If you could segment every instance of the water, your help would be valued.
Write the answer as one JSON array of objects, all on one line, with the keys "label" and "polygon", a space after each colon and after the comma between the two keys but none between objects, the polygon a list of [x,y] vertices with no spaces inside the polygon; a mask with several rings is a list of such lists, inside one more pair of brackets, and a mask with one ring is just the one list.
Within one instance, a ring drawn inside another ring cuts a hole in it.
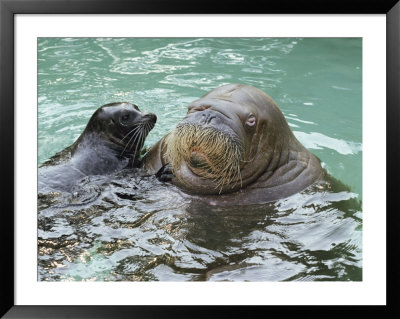
[{"label": "water", "polygon": [[[38,165],[59,151],[73,143],[83,130],[92,113],[101,105],[117,101],[127,101],[137,104],[142,110],[158,114],[158,122],[145,141],[147,146],[154,144],[183,118],[188,104],[215,87],[230,83],[241,83],[255,86],[270,95],[280,107],[297,138],[312,152],[319,157],[330,174],[349,186],[351,191],[325,193],[309,190],[267,205],[247,207],[211,208],[188,197],[173,186],[168,186],[151,177],[141,178],[130,171],[124,171],[112,176],[98,176],[83,180],[77,186],[77,195],[65,193],[40,194],[38,201],[38,280],[160,280],[164,281],[209,280],[269,281],[286,280],[362,280],[362,215],[361,211],[362,189],[362,41],[358,38],[133,38],[39,38],[38,43]],[[93,200],[93,184],[99,193]]]}]

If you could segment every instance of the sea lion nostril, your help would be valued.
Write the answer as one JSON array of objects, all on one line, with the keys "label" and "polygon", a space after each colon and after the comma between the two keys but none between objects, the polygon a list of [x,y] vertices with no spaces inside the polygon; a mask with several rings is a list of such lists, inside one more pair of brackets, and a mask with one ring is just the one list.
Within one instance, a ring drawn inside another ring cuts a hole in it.
[{"label": "sea lion nostril", "polygon": [[156,123],[157,119],[157,116],[155,114],[151,113],[146,113],[145,115],[144,113],[144,118],[145,118],[152,122]]}]

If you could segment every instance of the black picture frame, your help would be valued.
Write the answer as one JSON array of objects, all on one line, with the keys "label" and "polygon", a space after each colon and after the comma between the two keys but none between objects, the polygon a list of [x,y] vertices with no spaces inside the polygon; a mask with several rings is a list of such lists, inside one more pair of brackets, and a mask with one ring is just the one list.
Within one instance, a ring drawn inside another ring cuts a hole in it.
[{"label": "black picture frame", "polygon": [[[257,2],[250,0],[245,2],[228,5],[224,2],[204,0],[200,2],[149,0],[28,0],[0,0],[0,148],[2,152],[0,159],[0,179],[3,186],[1,193],[1,222],[2,228],[0,232],[2,246],[1,253],[1,303],[0,314],[6,318],[146,318],[214,316],[225,317],[231,314],[246,317],[253,311],[261,311],[266,315],[292,315],[298,317],[320,316],[322,312],[331,316],[352,317],[366,314],[381,318],[390,318],[399,316],[396,293],[399,280],[395,270],[394,257],[397,251],[398,236],[395,232],[398,220],[394,193],[397,189],[399,154],[398,139],[400,127],[399,123],[400,89],[399,73],[400,41],[400,4],[398,0],[382,1],[365,0],[287,1],[271,1]],[[243,306],[238,307],[216,306],[55,306],[29,306],[15,305],[14,298],[14,189],[15,183],[14,146],[14,14],[40,14],[46,14],[214,14],[244,13],[253,14],[385,14],[387,23],[386,36],[387,44],[387,93],[386,144],[387,148],[386,159],[387,195],[386,200],[387,238],[387,306],[311,306],[278,306]]]}]

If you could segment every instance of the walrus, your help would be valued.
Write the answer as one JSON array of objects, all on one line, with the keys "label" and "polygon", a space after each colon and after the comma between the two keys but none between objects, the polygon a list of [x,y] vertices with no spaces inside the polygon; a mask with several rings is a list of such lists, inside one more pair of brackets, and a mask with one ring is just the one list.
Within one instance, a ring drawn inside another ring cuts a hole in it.
[{"label": "walrus", "polygon": [[265,203],[289,196],[305,189],[317,181],[322,179],[325,174],[319,159],[304,147],[293,134],[283,114],[271,97],[257,88],[240,84],[229,84],[214,89],[189,105],[187,114],[175,128],[155,144],[143,158],[142,167],[150,174],[155,174],[159,177],[171,176],[163,180],[169,180],[185,192],[194,195],[199,195],[209,200],[210,204],[223,203],[233,203],[248,204]]},{"label": "walrus", "polygon": [[40,191],[47,187],[47,190],[70,191],[72,187],[78,180],[88,176],[109,174],[127,167],[138,168],[140,155],[145,139],[155,124],[157,119],[156,115],[151,113],[142,113],[137,105],[126,102],[116,102],[100,106],[91,117],[82,133],[74,143],[52,157],[40,166],[38,178]]}]

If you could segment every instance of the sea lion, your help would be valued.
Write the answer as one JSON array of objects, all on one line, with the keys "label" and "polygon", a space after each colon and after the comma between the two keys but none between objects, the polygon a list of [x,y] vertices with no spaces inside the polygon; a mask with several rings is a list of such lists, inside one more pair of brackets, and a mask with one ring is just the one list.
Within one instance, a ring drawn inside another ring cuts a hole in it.
[{"label": "sea lion", "polygon": [[75,182],[86,176],[109,174],[127,167],[137,167],[139,163],[140,152],[143,146],[146,137],[155,124],[157,119],[156,115],[149,113],[142,113],[136,105],[126,102],[117,102],[104,105],[97,109],[91,117],[84,131],[73,144],[55,155],[43,164],[39,170],[39,190],[43,190],[70,191]]},{"label": "sea lion", "polygon": [[309,152],[294,136],[284,116],[272,98],[257,88],[240,84],[229,84],[214,89],[189,105],[187,114],[174,130],[166,135],[151,148],[144,158],[142,167],[150,173],[165,177],[172,173],[171,182],[189,194],[200,195],[208,199],[211,204],[223,203],[248,204],[265,203],[289,196],[303,190],[322,178],[325,173],[318,158]]}]

